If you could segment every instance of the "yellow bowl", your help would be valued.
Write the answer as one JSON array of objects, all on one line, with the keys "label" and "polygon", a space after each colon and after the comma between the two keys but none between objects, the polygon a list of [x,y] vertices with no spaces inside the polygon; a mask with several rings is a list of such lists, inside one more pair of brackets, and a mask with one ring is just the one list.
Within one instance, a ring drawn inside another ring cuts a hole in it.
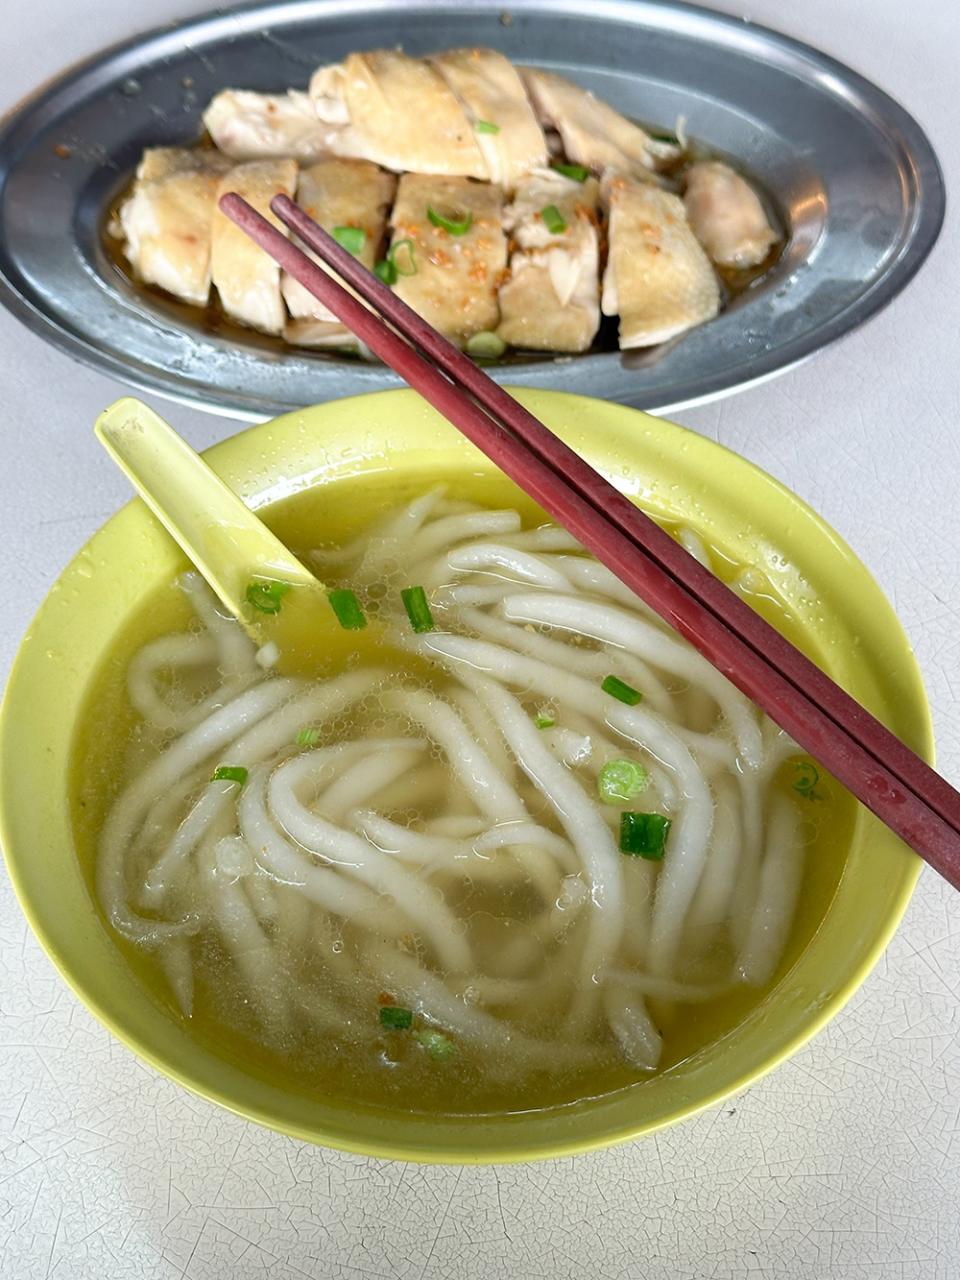
[{"label": "yellow bowl", "polygon": [[[39,611],[17,657],[0,717],[0,797],[3,849],[21,904],[41,942],[80,998],[121,1040],[161,1071],[214,1102],[299,1138],[379,1157],[446,1162],[518,1161],[574,1153],[649,1133],[741,1090],[796,1050],[842,1006],[875,963],[906,907],[920,862],[872,816],[859,807],[842,873],[826,913],[779,984],[733,1032],[651,1080],[614,1094],[535,1114],[454,1118],[399,1114],[369,1106],[308,1099],[265,1082],[205,1048],[142,987],[122,957],[91,897],[75,852],[66,785],[82,709],[103,656],[149,594],[183,567],[178,551],[141,503],[133,502],[111,519],[70,564]],[[919,674],[898,620],[865,568],[821,518],[772,478],[713,443],[677,426],[620,406],[552,392],[519,392],[519,398],[653,515],[688,523],[736,561],[759,566],[793,613],[801,640],[820,653],[832,675],[921,755],[932,759],[931,722]],[[325,404],[251,429],[211,449],[207,459],[252,506],[258,509],[307,487],[389,470],[410,481],[423,473],[489,470],[490,464],[412,392],[396,391]]]}]

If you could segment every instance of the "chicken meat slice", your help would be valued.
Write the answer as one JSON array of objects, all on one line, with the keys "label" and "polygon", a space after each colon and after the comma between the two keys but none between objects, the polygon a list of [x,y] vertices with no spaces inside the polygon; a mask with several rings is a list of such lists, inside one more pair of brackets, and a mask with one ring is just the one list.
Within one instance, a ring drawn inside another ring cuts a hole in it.
[{"label": "chicken meat slice", "polygon": [[609,254],[604,276],[601,305],[604,315],[620,315],[619,344],[622,349],[658,344],[717,315],[720,302],[719,285],[709,259],[688,224],[682,199],[647,182],[615,173],[605,175],[601,187],[601,200],[608,213]]},{"label": "chicken meat slice", "polygon": [[[286,316],[280,289],[280,267],[218,208],[213,217],[211,257],[211,273],[226,315],[240,323],[271,334],[281,334]],[[270,200],[279,193],[292,197],[296,189],[298,166],[293,159],[275,159],[249,162],[237,165],[222,179],[217,190],[217,200],[229,192],[236,192],[286,235],[286,230],[269,209]]]},{"label": "chicken meat slice", "polygon": [[779,238],[770,223],[755,190],[730,167],[718,161],[705,161],[694,164],[687,173],[684,203],[691,228],[713,262],[724,267],[744,268],[758,265],[765,259]]},{"label": "chicken meat slice", "polygon": [[[497,292],[506,265],[507,245],[501,224],[503,193],[498,184],[477,183],[461,178],[405,173],[400,179],[391,221],[393,230],[391,252],[401,273],[394,287],[398,296],[460,347],[475,333],[496,330],[499,319]],[[466,227],[459,235],[431,222],[430,214]]]},{"label": "chicken meat slice", "polygon": [[485,161],[488,178],[513,192],[521,178],[532,170],[547,164],[547,149],[543,132],[532,109],[520,76],[513,64],[502,54],[491,49],[465,48],[446,51],[429,58],[463,107]]},{"label": "chicken meat slice", "polygon": [[336,155],[366,159],[395,171],[488,178],[487,167],[473,130],[459,101],[436,69],[424,60],[412,58],[398,51],[382,50],[351,54],[341,63],[320,67],[311,78],[309,92],[318,118],[330,127],[330,151]]},{"label": "chicken meat slice", "polygon": [[227,89],[214,96],[204,113],[203,122],[216,146],[226,155],[238,161],[274,158],[294,158],[301,161],[315,160],[328,152],[332,128],[319,120],[310,98],[305,92],[293,90],[281,95],[265,94],[245,90]]},{"label": "chicken meat slice", "polygon": [[657,140],[587,90],[555,74],[532,68],[519,68],[541,126],[559,132],[567,159],[599,172],[609,168],[639,177],[676,159],[683,153],[678,145]]},{"label": "chicken meat slice", "polygon": [[505,210],[504,225],[516,245],[510,257],[510,275],[499,291],[500,323],[497,334],[507,345],[538,350],[581,352],[589,347],[599,327],[599,250],[597,226],[598,183],[592,177],[580,183],[551,170],[541,170],[530,175],[518,188],[513,203]]},{"label": "chicken meat slice", "polygon": [[211,230],[218,184],[223,174],[233,166],[231,161],[215,152],[172,148],[152,148],[145,151],[139,165],[132,194],[119,209],[120,226],[125,239],[124,252],[141,281],[158,286],[186,302],[203,305],[207,303],[210,287]]},{"label": "chicken meat slice", "polygon": [[[296,199],[299,206],[318,224],[332,234],[339,228],[352,228],[362,233],[362,242],[354,255],[369,269],[373,268],[385,231],[387,215],[396,189],[396,177],[365,161],[329,157],[300,170]],[[329,347],[356,345],[354,337],[331,312],[293,277],[284,272],[281,278],[282,293],[291,317],[283,333],[287,340],[298,345]],[[315,254],[301,245],[310,257],[319,262]]]}]

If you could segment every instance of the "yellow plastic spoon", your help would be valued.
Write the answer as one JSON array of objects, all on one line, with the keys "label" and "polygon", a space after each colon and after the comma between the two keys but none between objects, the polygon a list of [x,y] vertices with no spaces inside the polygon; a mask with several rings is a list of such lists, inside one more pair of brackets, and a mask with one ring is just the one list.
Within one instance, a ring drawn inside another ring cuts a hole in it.
[{"label": "yellow plastic spoon", "polygon": [[326,674],[340,667],[350,655],[377,642],[363,615],[350,621],[350,599],[334,595],[339,611],[335,612],[328,589],[288,550],[166,421],[140,401],[126,396],[110,405],[95,422],[95,435],[150,508],[207,581],[229,613],[235,616],[259,647],[276,645],[266,653],[281,674]]}]

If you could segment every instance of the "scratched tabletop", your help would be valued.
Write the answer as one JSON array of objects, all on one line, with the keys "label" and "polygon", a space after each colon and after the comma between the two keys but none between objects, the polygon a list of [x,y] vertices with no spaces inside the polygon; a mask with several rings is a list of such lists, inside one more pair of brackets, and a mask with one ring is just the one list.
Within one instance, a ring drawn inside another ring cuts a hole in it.
[{"label": "scratched tabletop", "polygon": [[[656,1137],[575,1159],[501,1168],[420,1167],[353,1157],[295,1142],[234,1117],[159,1076],[101,1028],[59,978],[31,934],[0,870],[0,1277],[4,1280],[221,1280],[327,1278],[705,1280],[774,1277],[795,1280],[958,1280],[960,1267],[960,902],[931,872],[923,875],[901,929],[858,995],[811,1044],[748,1092]],[[820,511],[858,551],[894,603],[918,655],[934,710],[940,769],[960,780],[960,210],[952,204],[938,247],[908,291],[860,331],[768,385],[675,416],[769,470]],[[69,557],[128,496],[126,483],[92,440],[92,420],[122,388],[55,352],[0,311],[2,589],[0,664],[5,672],[32,614]],[[731,11],[818,45],[883,86],[915,113],[941,155],[951,195],[960,190],[960,7],[947,0],[808,0],[795,6],[755,0]],[[196,0],[5,0],[0,27],[0,111],[67,64],[135,31],[198,11]],[[197,448],[234,431],[230,421],[166,407]]]}]

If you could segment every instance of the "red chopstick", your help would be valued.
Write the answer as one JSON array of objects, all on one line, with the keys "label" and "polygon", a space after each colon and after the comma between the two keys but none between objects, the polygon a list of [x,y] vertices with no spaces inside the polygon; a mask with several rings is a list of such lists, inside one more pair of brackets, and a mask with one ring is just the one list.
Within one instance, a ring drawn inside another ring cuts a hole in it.
[{"label": "red chopstick", "polygon": [[273,199],[272,211],[369,304],[364,305],[240,197],[230,193],[219,206],[269,254],[531,496],[700,651],[713,664],[954,886],[960,888],[960,794],[599,474],[385,286],[284,195]]}]

